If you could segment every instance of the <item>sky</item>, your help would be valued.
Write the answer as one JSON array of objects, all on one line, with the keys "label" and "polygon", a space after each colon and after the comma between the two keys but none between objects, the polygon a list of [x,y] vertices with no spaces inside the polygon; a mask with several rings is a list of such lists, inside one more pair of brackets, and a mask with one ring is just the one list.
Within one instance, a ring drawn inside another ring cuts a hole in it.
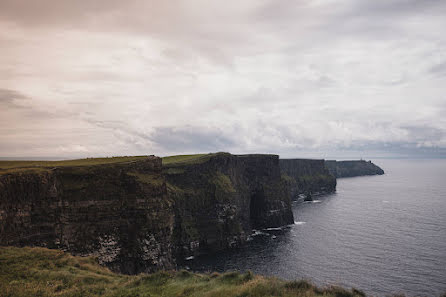
[{"label": "sky", "polygon": [[342,0],[279,0],[210,1],[96,0],[0,0],[0,157],[70,158],[127,155],[166,155],[226,151],[234,153],[275,153],[285,157],[331,158],[430,157],[446,157],[446,0]]}]

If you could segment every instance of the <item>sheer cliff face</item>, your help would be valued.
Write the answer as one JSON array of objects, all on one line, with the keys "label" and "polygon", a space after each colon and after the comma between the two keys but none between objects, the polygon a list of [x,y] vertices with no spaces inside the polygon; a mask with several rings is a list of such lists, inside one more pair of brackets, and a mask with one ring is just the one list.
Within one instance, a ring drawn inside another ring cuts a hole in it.
[{"label": "sheer cliff face", "polygon": [[297,199],[300,194],[309,195],[315,195],[334,192],[336,189],[336,180],[334,176],[330,174],[328,170],[325,167],[324,160],[300,159],[280,159],[280,167],[284,179],[287,180],[290,190],[292,199]]},{"label": "sheer cliff face", "polygon": [[327,167],[331,174],[339,178],[344,177],[349,177],[371,175],[381,175],[385,173],[381,168],[374,164],[370,161],[361,160],[343,161],[338,161],[330,160],[325,162]]},{"label": "sheer cliff face", "polygon": [[0,174],[0,245],[39,246],[62,249],[76,255],[96,255],[100,263],[120,272],[131,273],[148,272],[175,267],[176,260],[208,250],[213,251],[232,247],[244,242],[251,233],[252,229],[275,227],[293,223],[293,217],[288,189],[281,177],[277,155],[258,155],[236,156],[224,153],[207,155],[194,162],[174,164],[163,168],[161,158],[154,157],[128,162],[71,167],[43,167],[30,170],[18,170]]},{"label": "sheer cliff face", "polygon": [[164,169],[168,183],[169,197],[175,201],[176,220],[175,239],[177,243],[179,257],[186,257],[207,250],[213,251],[239,245],[244,242],[254,229],[283,226],[294,222],[288,189],[281,177],[278,156],[274,155],[247,155],[237,156],[224,153],[220,153],[192,163],[166,165]]},{"label": "sheer cliff face", "polygon": [[172,244],[171,239],[174,223],[173,205],[167,195],[166,185],[162,173],[161,159],[153,157],[143,161],[121,164],[55,168],[51,170],[43,170],[0,175],[0,245],[35,245],[66,250],[77,255],[96,255],[100,262],[116,271],[127,273],[134,273],[172,267]]}]

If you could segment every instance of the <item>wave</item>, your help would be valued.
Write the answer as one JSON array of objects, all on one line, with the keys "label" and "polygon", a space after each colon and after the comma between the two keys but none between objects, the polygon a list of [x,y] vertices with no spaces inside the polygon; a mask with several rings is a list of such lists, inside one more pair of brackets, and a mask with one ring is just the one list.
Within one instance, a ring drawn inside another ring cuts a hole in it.
[{"label": "wave", "polygon": [[305,201],[302,203],[320,203],[323,201],[321,200],[313,200],[309,201]]},{"label": "wave", "polygon": [[306,223],[307,222],[299,221],[295,221],[294,224],[297,225],[302,225]]},{"label": "wave", "polygon": [[252,231],[254,232],[251,234],[251,237],[262,235],[265,236],[270,236],[270,234],[268,233],[253,229]]},{"label": "wave", "polygon": [[262,230],[271,231],[279,231],[283,229],[282,227],[277,227],[273,228],[268,228]]}]

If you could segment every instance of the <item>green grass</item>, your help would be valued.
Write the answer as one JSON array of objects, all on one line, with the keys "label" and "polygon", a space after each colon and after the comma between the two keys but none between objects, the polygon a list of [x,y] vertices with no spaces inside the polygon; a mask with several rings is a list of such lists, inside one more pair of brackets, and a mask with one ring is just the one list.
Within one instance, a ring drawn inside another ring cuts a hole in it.
[{"label": "green grass", "polygon": [[224,192],[233,193],[237,192],[236,191],[229,177],[223,173],[217,172],[211,179],[213,183],[217,186],[217,188]]},{"label": "green grass", "polygon": [[17,172],[30,170],[33,171],[45,171],[52,168],[57,167],[70,167],[100,165],[106,164],[121,163],[125,163],[140,160],[148,157],[146,156],[123,156],[121,157],[97,158],[77,159],[73,160],[53,161],[0,161],[0,174]]},{"label": "green grass", "polygon": [[199,274],[186,271],[163,271],[152,274],[143,274],[131,276],[112,273],[107,269],[98,265],[93,257],[75,257],[57,250],[50,250],[43,248],[30,248],[0,247],[0,295],[12,297],[45,296],[115,296],[126,297],[144,296],[159,297],[163,296],[230,297],[246,297],[279,296],[283,297],[300,296],[348,296],[365,296],[362,292],[354,289],[348,290],[338,287],[319,288],[304,280],[289,282],[274,278],[255,275],[250,272],[244,273],[233,272],[223,273]]},{"label": "green grass", "polygon": [[200,163],[200,161],[205,161],[209,159],[205,157],[212,155],[210,154],[194,154],[192,155],[181,155],[167,156],[162,158],[162,161],[163,165],[169,165],[179,163],[192,163],[192,164],[197,162]]}]

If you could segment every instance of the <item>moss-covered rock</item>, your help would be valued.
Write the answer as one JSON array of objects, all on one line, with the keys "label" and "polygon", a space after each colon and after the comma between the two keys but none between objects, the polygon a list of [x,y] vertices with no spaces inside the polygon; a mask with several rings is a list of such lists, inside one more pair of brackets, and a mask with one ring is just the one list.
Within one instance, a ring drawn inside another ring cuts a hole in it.
[{"label": "moss-covered rock", "polygon": [[206,251],[214,251],[236,246],[242,244],[251,233],[253,228],[257,229],[280,226],[293,223],[293,218],[287,185],[281,178],[278,155],[232,155],[228,153],[216,153],[218,154],[198,155],[197,157],[177,158],[178,162],[172,162],[172,157],[164,166],[164,171],[168,184],[168,194],[175,204],[176,221],[174,234],[179,259]]},{"label": "moss-covered rock", "polygon": [[325,167],[324,160],[304,159],[280,159],[280,166],[283,178],[289,186],[292,199],[298,199],[299,196],[305,196],[307,200],[316,195],[331,193],[336,190],[336,179]]},{"label": "moss-covered rock", "polygon": [[327,160],[325,164],[330,173],[338,178],[346,177],[350,177],[370,175],[381,175],[385,172],[378,166],[374,164],[371,161],[359,160],[341,161]]},{"label": "moss-covered rock", "polygon": [[12,172],[4,172],[0,177],[0,245],[31,245],[63,249],[77,255],[96,255],[100,262],[116,271],[133,273],[173,267],[172,244],[171,238],[173,233],[174,217],[173,203],[168,196],[160,158],[154,157],[136,158],[138,159],[112,159],[115,163],[92,159],[83,162],[49,163],[61,166],[47,167],[40,162],[40,171],[19,170]]}]

